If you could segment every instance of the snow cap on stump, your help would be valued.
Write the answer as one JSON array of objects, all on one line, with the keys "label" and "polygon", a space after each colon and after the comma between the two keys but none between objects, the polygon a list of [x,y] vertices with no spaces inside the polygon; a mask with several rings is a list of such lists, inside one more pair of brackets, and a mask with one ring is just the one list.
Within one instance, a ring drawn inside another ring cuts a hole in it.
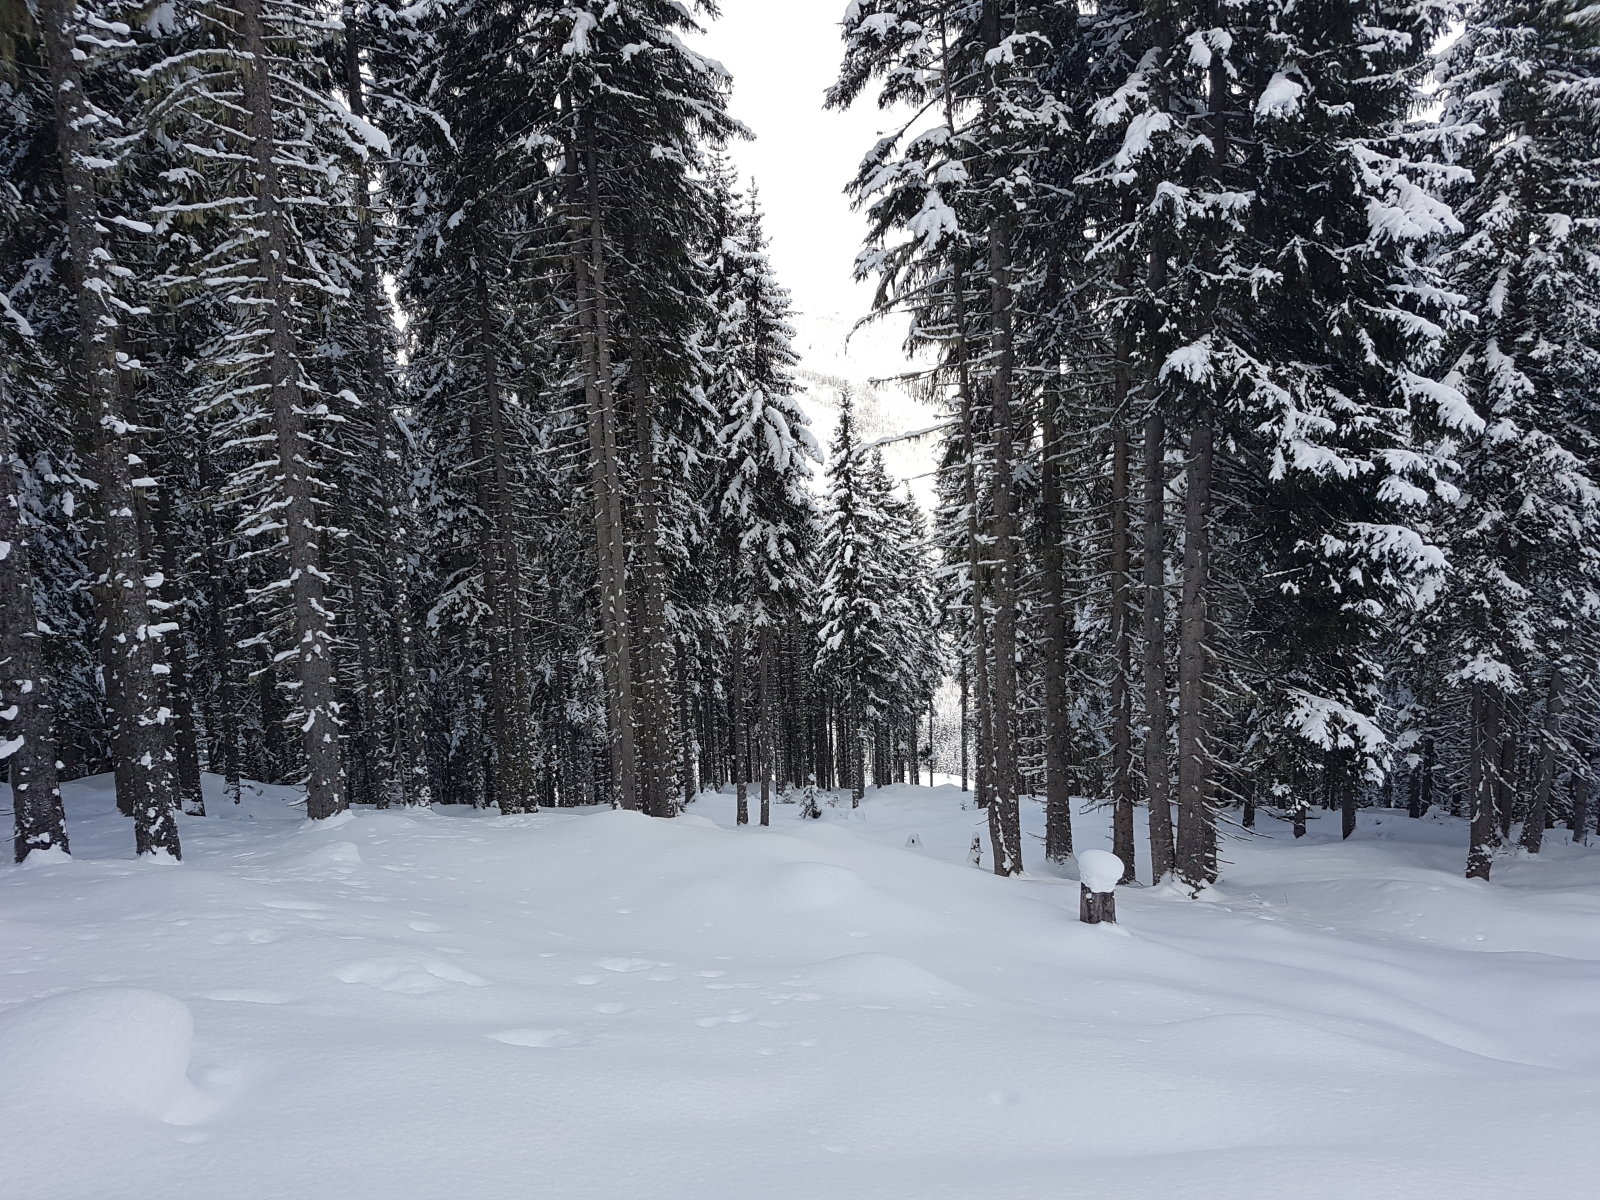
[{"label": "snow cap on stump", "polygon": [[1113,891],[1123,876],[1124,864],[1118,856],[1103,850],[1092,849],[1079,852],[1076,856],[1081,883],[1093,893],[1108,893]]}]

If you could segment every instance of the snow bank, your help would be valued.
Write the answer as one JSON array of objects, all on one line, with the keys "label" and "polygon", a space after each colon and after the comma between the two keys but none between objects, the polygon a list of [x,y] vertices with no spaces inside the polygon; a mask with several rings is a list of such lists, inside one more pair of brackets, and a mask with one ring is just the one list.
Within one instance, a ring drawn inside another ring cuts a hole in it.
[{"label": "snow bank", "polygon": [[106,987],[66,992],[0,1012],[0,1072],[4,1102],[59,1109],[90,1110],[176,1121],[191,1115],[201,1099],[187,1078],[195,1023],[189,1008],[182,1001],[160,992],[136,988]]},{"label": "snow bank", "polygon": [[[207,782],[213,817],[182,817],[186,867],[160,872],[138,864],[107,780],[72,783],[65,798],[76,856],[70,868],[0,870],[0,1200],[281,1200],[282,1196],[373,1200],[470,1194],[473,1200],[548,1200],[815,1200],[1060,1200],[1064,1188],[1132,1200],[1545,1199],[1589,1194],[1593,1155],[1578,1152],[1599,1120],[1600,855],[1554,830],[1538,860],[1507,857],[1488,886],[1460,879],[1464,823],[1365,809],[1349,842],[1332,816],[1296,840],[1274,824],[1227,845],[1228,874],[1202,905],[1178,888],[1117,887],[1119,913],[1138,936],[1115,938],[1078,923],[1079,885],[1042,861],[1042,804],[1023,804],[1028,875],[1006,880],[964,864],[987,818],[958,787],[889,787],[811,819],[778,805],[772,828],[733,827],[734,796],[704,794],[687,820],[661,821],[626,812],[367,811],[335,828],[304,824],[288,790],[249,786],[236,808]],[[1096,887],[1115,884],[1106,812],[1085,803],[1074,814],[1080,876]],[[190,1009],[202,1037],[190,1061]],[[508,1113],[527,1131],[506,1137]]]}]

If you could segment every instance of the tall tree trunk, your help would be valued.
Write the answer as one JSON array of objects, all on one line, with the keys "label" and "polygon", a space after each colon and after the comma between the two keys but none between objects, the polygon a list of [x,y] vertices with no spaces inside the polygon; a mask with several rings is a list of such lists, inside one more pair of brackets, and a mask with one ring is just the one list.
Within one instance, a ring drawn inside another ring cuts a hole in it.
[{"label": "tall tree trunk", "polygon": [[959,726],[960,786],[963,793],[970,791],[969,736],[970,732],[969,709],[968,654],[962,652],[959,670]]},{"label": "tall tree trunk", "polygon": [[1495,780],[1495,802],[1501,842],[1509,841],[1515,816],[1519,750],[1518,723],[1512,719],[1502,698],[1501,708],[1499,754]]},{"label": "tall tree trunk", "polygon": [[1531,854],[1539,854],[1547,825],[1550,802],[1558,763],[1561,732],[1561,717],[1564,710],[1563,672],[1560,666],[1552,665],[1549,674],[1537,780],[1533,800],[1525,820],[1520,845]]},{"label": "tall tree trunk", "polygon": [[1591,781],[1588,772],[1588,756],[1584,755],[1581,762],[1572,772],[1569,783],[1571,802],[1569,827],[1574,844],[1584,845],[1588,840],[1588,824]]},{"label": "tall tree trunk", "polygon": [[1165,482],[1165,425],[1161,414],[1153,412],[1146,418],[1143,442],[1143,520],[1142,525],[1143,587],[1142,621],[1143,641],[1142,671],[1145,730],[1143,745],[1143,763],[1151,849],[1153,883],[1158,884],[1175,870],[1168,756],[1168,696],[1166,679]]},{"label": "tall tree trunk", "polygon": [[1067,605],[1063,575],[1061,458],[1064,448],[1061,444],[1058,409],[1061,402],[1058,376],[1057,386],[1044,398],[1042,460],[1039,503],[1042,527],[1041,581],[1044,607],[1043,683],[1044,687],[1046,832],[1044,853],[1049,861],[1061,863],[1074,853],[1069,773],[1069,744],[1071,735],[1066,684]]},{"label": "tall tree trunk", "polygon": [[769,619],[763,622],[758,631],[760,673],[758,711],[758,741],[761,776],[760,825],[770,826],[770,811],[776,753],[774,710],[774,679],[775,633]]},{"label": "tall tree trunk", "polygon": [[695,736],[695,724],[692,716],[693,706],[690,694],[687,667],[688,656],[685,648],[679,647],[676,658],[679,719],[680,757],[682,763],[680,780],[683,807],[687,807],[694,799],[699,789],[698,773],[699,749]]},{"label": "tall tree trunk", "polygon": [[268,373],[271,428],[277,457],[295,645],[302,738],[307,767],[307,815],[315,820],[329,817],[347,807],[342,762],[336,667],[312,476],[307,465],[315,451],[304,427],[298,349],[292,321],[297,305],[289,270],[292,257],[288,220],[283,208],[272,91],[271,54],[263,24],[260,0],[239,0],[237,10],[244,63],[242,87],[254,165],[255,219],[260,222],[258,259],[268,324]]},{"label": "tall tree trunk", "polygon": [[475,245],[478,356],[482,397],[473,419],[479,505],[491,523],[484,541],[483,563],[485,592],[491,603],[497,625],[487,638],[491,694],[490,720],[494,743],[492,780],[495,799],[502,812],[521,813],[536,803],[533,765],[532,692],[527,659],[527,639],[514,494],[496,323],[487,284],[492,259],[483,237]]},{"label": "tall tree trunk", "polygon": [[205,498],[204,523],[200,538],[202,561],[205,572],[205,646],[217,682],[216,721],[206,729],[210,771],[223,774],[225,795],[236,805],[241,804],[244,749],[240,726],[248,701],[245,673],[230,635],[230,615],[234,608],[233,572],[227,570],[218,549],[223,537],[215,519],[216,486],[208,456],[201,454],[197,466],[201,495]]},{"label": "tall tree trunk", "polygon": [[[391,313],[384,300],[381,264],[376,242],[376,219],[369,203],[372,179],[368,158],[362,154],[354,165],[356,255],[359,268],[358,295],[361,309],[363,369],[368,393],[362,400],[373,413],[374,463],[377,475],[377,577],[389,623],[388,676],[383,695],[389,711],[380,715],[386,727],[388,775],[379,782],[397,805],[426,806],[432,799],[425,750],[426,712],[419,671],[405,520],[405,489],[401,475],[402,456],[395,433],[390,350]],[[356,117],[365,121],[368,113],[361,70],[363,20],[359,4],[345,0],[345,79],[348,106]]]},{"label": "tall tree trunk", "polygon": [[22,862],[32,851],[70,850],[58,777],[53,721],[33,590],[28,537],[20,490],[20,478],[8,418],[4,376],[0,374],[0,764],[9,769],[13,801],[15,862]]},{"label": "tall tree trunk", "polygon": [[736,825],[749,824],[748,788],[749,772],[748,752],[749,742],[746,727],[746,634],[743,616],[733,622],[730,661],[730,733],[733,741],[736,800]]},{"label": "tall tree trunk", "polygon": [[[589,462],[599,586],[613,785],[618,805],[633,811],[640,807],[631,616],[627,593],[625,536],[617,442],[617,410],[612,382],[611,337],[606,288],[605,234],[600,210],[598,153],[587,144],[574,153],[574,268],[578,319],[583,348],[583,369],[589,448]],[[586,142],[591,137],[586,120],[582,123]]]},{"label": "tall tree trunk", "polygon": [[137,853],[181,857],[175,813],[176,788],[166,692],[163,636],[175,627],[152,620],[147,579],[152,573],[144,554],[137,517],[139,485],[130,466],[138,461],[130,407],[125,411],[116,342],[119,323],[113,263],[100,224],[89,137],[103,119],[88,101],[79,66],[74,6],[69,0],[41,0],[37,14],[51,74],[56,134],[64,185],[72,286],[77,312],[77,367],[82,376],[83,410],[91,429],[103,572],[96,591],[101,611],[108,691],[112,692],[118,804],[133,815]]},{"label": "tall tree trunk", "polygon": [[[1015,310],[1012,269],[1014,219],[1002,194],[988,226],[988,334],[993,454],[990,485],[994,613],[992,622],[991,709],[992,740],[989,750],[993,779],[989,818],[995,873],[1006,877],[1023,870],[1017,754],[1017,602],[1015,469],[1018,418],[1013,401],[1015,366],[1014,334]],[[1003,33],[999,0],[983,0],[984,44],[992,51],[998,51]],[[993,90],[997,92],[1005,70],[998,56],[991,65]],[[999,98],[991,93],[990,105]]]},{"label": "tall tree trunk", "polygon": [[[658,475],[653,393],[644,370],[650,356],[635,328],[630,340],[629,392],[632,408],[635,459],[634,494],[637,533],[634,543],[636,571],[630,591],[637,616],[635,633],[636,687],[635,721],[641,807],[649,816],[673,817],[670,721],[670,633],[666,621],[667,571],[661,544],[661,501]],[[641,297],[632,296],[635,309],[642,305]]]},{"label": "tall tree trunk", "polygon": [[1210,495],[1213,452],[1213,429],[1202,419],[1192,427],[1189,439],[1186,484],[1182,588],[1179,621],[1178,692],[1178,749],[1179,757],[1177,875],[1193,890],[1215,879],[1210,781],[1207,595],[1210,552]]},{"label": "tall tree trunk", "polygon": [[[199,749],[199,739],[187,640],[180,628],[163,640],[167,667],[165,689],[172,718],[170,723],[175,801],[179,811],[196,816],[206,815]],[[143,509],[148,536],[145,558],[159,563],[159,583],[154,587],[158,597],[154,602],[159,609],[193,622],[193,606],[186,603],[179,539],[174,528],[172,466],[165,454],[160,456],[161,473],[169,479],[167,487],[154,489]],[[160,415],[152,414],[151,426],[155,425]]]},{"label": "tall tree trunk", "polygon": [[1113,414],[1110,537],[1108,572],[1108,619],[1113,661],[1109,692],[1113,817],[1112,851],[1124,862],[1123,884],[1135,880],[1135,783],[1133,773],[1132,627],[1130,609],[1130,445],[1123,413]]},{"label": "tall tree trunk", "polygon": [[1471,685],[1469,778],[1472,806],[1469,849],[1466,872],[1468,878],[1489,879],[1494,854],[1500,843],[1500,832],[1496,811],[1497,778],[1499,771],[1499,749],[1501,738],[1501,705],[1499,691],[1481,683]]}]

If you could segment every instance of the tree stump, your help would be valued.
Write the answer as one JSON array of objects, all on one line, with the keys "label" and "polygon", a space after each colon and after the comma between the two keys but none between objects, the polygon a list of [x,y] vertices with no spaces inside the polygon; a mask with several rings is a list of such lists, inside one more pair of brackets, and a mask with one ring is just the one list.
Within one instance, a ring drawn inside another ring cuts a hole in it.
[{"label": "tree stump", "polygon": [[1092,892],[1087,885],[1080,885],[1080,922],[1091,924],[1106,923],[1116,923],[1115,892]]},{"label": "tree stump", "polygon": [[1116,923],[1115,888],[1125,872],[1125,864],[1117,855],[1101,850],[1084,850],[1076,855],[1081,882],[1080,897],[1080,921],[1087,924]]}]

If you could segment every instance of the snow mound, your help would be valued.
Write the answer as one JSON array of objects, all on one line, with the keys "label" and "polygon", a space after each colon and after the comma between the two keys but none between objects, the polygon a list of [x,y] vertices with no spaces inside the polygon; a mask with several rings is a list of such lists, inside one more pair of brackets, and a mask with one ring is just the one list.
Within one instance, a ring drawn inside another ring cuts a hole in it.
[{"label": "snow mound", "polygon": [[1113,891],[1121,879],[1125,868],[1119,856],[1103,850],[1087,849],[1076,854],[1080,880],[1092,893],[1108,893]]},{"label": "snow mound", "polygon": [[73,861],[69,853],[60,847],[52,847],[43,849],[34,849],[29,852],[21,865],[31,868],[38,867],[69,864]]},{"label": "snow mound", "polygon": [[807,912],[835,906],[859,903],[867,893],[867,885],[857,873],[847,868],[818,862],[795,862],[781,865],[764,874],[761,883],[753,890],[775,909],[788,912]]},{"label": "snow mound", "polygon": [[968,999],[971,995],[965,989],[945,978],[900,956],[878,952],[865,952],[838,957],[814,964],[806,970],[806,983],[823,991],[832,991],[854,999],[898,1004],[928,1001],[948,1002]]},{"label": "snow mound", "polygon": [[146,989],[107,987],[70,991],[0,1012],[0,1070],[6,1100],[36,1107],[112,1112],[179,1123],[192,1117],[202,1098],[188,1078],[194,1026],[189,1006],[172,996]]},{"label": "snow mound", "polygon": [[335,975],[342,982],[369,986],[381,991],[407,995],[426,995],[446,990],[453,984],[477,987],[487,986],[487,980],[469,971],[445,962],[396,958],[386,958],[360,961],[341,968]]},{"label": "snow mound", "polygon": [[522,1028],[495,1032],[488,1035],[490,1039],[507,1045],[537,1049],[570,1047],[582,1043],[570,1031],[562,1029]]},{"label": "snow mound", "polygon": [[325,818],[315,819],[308,819],[304,822],[303,830],[308,833],[333,830],[355,822],[357,818],[356,812],[349,809],[344,809]]},{"label": "snow mound", "polygon": [[345,867],[359,865],[364,861],[357,844],[347,841],[337,841],[318,848],[304,856],[300,861],[300,866],[309,868],[330,867]]}]

